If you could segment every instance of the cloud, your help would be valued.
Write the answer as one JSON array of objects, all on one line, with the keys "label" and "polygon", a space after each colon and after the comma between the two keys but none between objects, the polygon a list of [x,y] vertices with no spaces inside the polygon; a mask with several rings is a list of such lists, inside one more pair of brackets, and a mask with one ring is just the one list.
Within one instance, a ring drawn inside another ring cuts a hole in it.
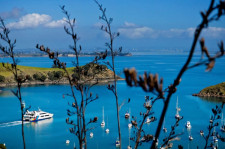
[{"label": "cloud", "polygon": [[148,38],[148,37],[153,35],[154,34],[154,30],[148,27],[137,27],[133,28],[122,28],[118,29],[118,32],[120,32],[120,34],[132,39],[139,38]]},{"label": "cloud", "polygon": [[65,23],[66,18],[63,18],[63,19],[49,22],[44,25],[47,27],[51,28],[64,27],[62,26],[66,25],[66,21]]},{"label": "cloud", "polygon": [[11,10],[12,11],[6,12],[1,12],[0,15],[3,19],[12,19],[19,18],[23,12],[23,9],[22,8],[18,8],[16,7]]},{"label": "cloud", "polygon": [[[118,33],[119,31],[122,37],[123,36],[127,38],[133,39],[150,38],[154,39],[159,38],[192,38],[194,34],[195,28],[179,29],[175,28],[167,30],[156,30],[152,28],[145,26],[139,26],[133,23],[131,23],[125,22],[123,26],[118,29]],[[224,37],[225,33],[225,28],[213,27],[209,27],[208,29],[204,30],[203,29],[202,35],[203,37],[214,38],[219,38]]]},{"label": "cloud", "polygon": [[93,27],[96,28],[102,28],[100,27],[105,25],[104,24],[100,22],[98,22],[94,24]]},{"label": "cloud", "polygon": [[33,14],[28,14],[24,16],[21,17],[18,22],[13,22],[8,24],[7,27],[15,29],[33,28],[47,23],[50,22],[51,18],[51,16],[43,14],[31,13]]},{"label": "cloud", "polygon": [[224,37],[225,33],[225,28],[217,27],[209,27],[209,28],[203,31],[203,36],[207,37],[216,38],[220,38]]},{"label": "cloud", "polygon": [[137,27],[137,25],[133,23],[127,22],[125,20],[124,25],[124,27]]}]

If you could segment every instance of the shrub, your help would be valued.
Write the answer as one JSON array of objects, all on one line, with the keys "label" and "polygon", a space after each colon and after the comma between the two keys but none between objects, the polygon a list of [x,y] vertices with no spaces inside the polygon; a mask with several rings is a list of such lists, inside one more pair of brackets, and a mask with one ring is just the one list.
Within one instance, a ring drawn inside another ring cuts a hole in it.
[{"label": "shrub", "polygon": [[33,80],[31,76],[30,75],[26,75],[26,79],[29,81]]},{"label": "shrub", "polygon": [[0,144],[0,149],[7,149],[5,145],[4,144]]},{"label": "shrub", "polygon": [[61,79],[64,75],[62,71],[51,71],[53,72],[48,72],[48,79],[52,81],[55,80]]},{"label": "shrub", "polygon": [[33,76],[34,79],[40,81],[44,82],[45,81],[47,77],[43,74],[41,73],[35,73]]},{"label": "shrub", "polygon": [[5,77],[1,75],[0,76],[0,82],[5,82]]}]

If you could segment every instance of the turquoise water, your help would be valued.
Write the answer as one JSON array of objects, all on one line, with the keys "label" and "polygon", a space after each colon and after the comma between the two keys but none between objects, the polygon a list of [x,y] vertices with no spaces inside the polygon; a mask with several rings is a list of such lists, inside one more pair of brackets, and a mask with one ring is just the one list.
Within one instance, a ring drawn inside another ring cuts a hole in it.
[{"label": "turquoise water", "polygon": [[[171,125],[175,122],[174,114],[175,115],[176,98],[179,97],[179,105],[181,109],[180,115],[185,116],[175,132],[185,132],[181,137],[181,141],[173,141],[175,149],[178,144],[182,144],[185,148],[196,148],[197,144],[201,148],[204,143],[204,139],[199,134],[200,129],[206,131],[208,124],[211,111],[211,108],[220,103],[212,102],[191,96],[191,94],[199,92],[202,88],[225,81],[225,71],[224,66],[225,58],[217,59],[215,68],[210,72],[205,72],[205,66],[198,67],[187,71],[182,78],[182,81],[176,93],[172,97],[166,117],[166,126],[169,133]],[[25,124],[25,136],[28,148],[36,149],[40,148],[44,149],[51,148],[72,148],[75,143],[78,148],[78,143],[76,137],[68,132],[69,126],[65,122],[67,115],[66,111],[69,107],[67,103],[73,101],[68,97],[62,99],[62,94],[71,93],[68,85],[52,85],[46,86],[40,85],[38,86],[30,86],[22,88],[23,99],[27,105],[31,105],[33,110],[41,109],[54,114],[54,118],[49,120]],[[94,138],[87,137],[88,141],[88,148],[115,148],[115,140],[118,138],[117,131],[115,99],[112,93],[106,89],[106,85],[99,85],[92,88],[92,92],[99,95],[99,99],[88,106],[86,113],[87,120],[95,116],[99,116],[99,122],[89,126],[96,128],[90,132],[94,132]],[[161,55],[145,56],[119,57],[116,58],[116,72],[123,77],[122,71],[126,67],[130,68],[134,66],[141,75],[146,69],[147,72],[158,73],[160,77],[164,77],[164,88],[172,83],[183,64],[186,59],[185,55],[167,55],[159,56]],[[3,88],[0,94],[0,143],[6,143],[8,149],[22,148],[22,142],[19,101],[10,93],[11,88]],[[129,88],[123,80],[118,82],[119,101],[121,104],[124,99],[131,98],[131,103],[123,106],[120,112],[122,139],[123,148],[126,148],[129,142],[129,132],[128,125],[129,121],[124,118],[125,111],[130,110],[132,116],[139,117],[140,111],[144,112],[143,104],[145,95],[151,95],[144,92],[139,88]],[[42,57],[38,58],[19,58],[20,65],[43,67],[51,67],[52,63],[46,58]],[[159,118],[163,103],[162,101],[158,101],[154,106],[153,110],[157,118]],[[144,128],[146,132],[154,134],[158,121],[150,124],[146,124]],[[188,139],[188,133],[185,127],[185,123],[189,120],[192,126],[191,133],[194,139],[191,143]],[[104,105],[106,127],[103,128],[99,127],[102,120],[102,108]],[[93,59],[93,57],[81,57],[81,64],[84,64]],[[72,66],[72,62],[75,58],[60,58],[67,62],[68,66]],[[146,143],[141,146],[141,148],[149,148],[150,144]],[[199,61],[199,56],[195,56],[192,63]],[[110,130],[109,134],[104,133],[107,126]],[[225,144],[219,143],[219,148],[225,148]],[[64,142],[68,139],[70,140],[69,146]],[[162,131],[160,138],[164,138],[165,134]],[[0,61],[7,61],[7,58],[1,58]],[[133,129],[129,131],[132,138],[133,134]],[[130,141],[133,147],[134,142]]]}]

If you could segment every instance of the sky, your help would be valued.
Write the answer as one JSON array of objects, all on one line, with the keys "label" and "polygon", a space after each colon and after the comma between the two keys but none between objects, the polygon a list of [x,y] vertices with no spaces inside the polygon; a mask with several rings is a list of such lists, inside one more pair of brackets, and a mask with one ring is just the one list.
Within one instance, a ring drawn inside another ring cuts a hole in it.
[{"label": "sky", "polygon": [[[99,1],[106,9],[107,16],[113,18],[112,28],[114,32],[120,32],[120,37],[115,40],[115,47],[122,46],[125,52],[128,51],[149,51],[153,50],[184,51],[189,51],[193,39],[193,35],[195,28],[201,21],[200,11],[205,11],[208,7],[210,0],[156,0],[99,0]],[[80,38],[79,42],[85,51],[90,51],[101,49],[105,49],[105,43],[108,39],[104,32],[100,30],[100,26],[105,23],[98,18],[101,14],[98,7],[93,0],[10,0],[0,0],[0,15],[4,20],[8,28],[11,30],[10,37],[18,39],[17,40],[16,50],[24,49],[23,50],[35,49],[36,43],[45,45],[55,50],[67,50],[72,41],[68,35],[64,31],[63,27],[65,24],[65,16],[61,11],[59,6],[65,5],[65,9],[70,13],[71,17],[76,19],[76,25],[75,30]],[[222,40],[225,40],[225,17],[217,22],[211,23],[208,29],[204,30],[200,37],[205,37],[207,47],[213,50],[217,50],[217,43]]]}]

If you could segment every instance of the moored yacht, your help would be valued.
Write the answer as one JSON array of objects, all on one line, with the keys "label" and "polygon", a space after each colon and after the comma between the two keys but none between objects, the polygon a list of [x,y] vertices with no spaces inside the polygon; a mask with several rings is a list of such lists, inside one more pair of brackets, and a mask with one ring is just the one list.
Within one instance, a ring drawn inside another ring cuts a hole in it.
[{"label": "moored yacht", "polygon": [[191,128],[191,124],[190,121],[187,121],[186,124],[186,128],[190,129]]},{"label": "moored yacht", "polygon": [[23,121],[27,121],[32,122],[38,121],[46,119],[49,119],[53,117],[53,114],[45,112],[39,109],[38,111],[29,111],[27,110],[24,115],[23,120]]},{"label": "moored yacht", "polygon": [[223,112],[222,114],[221,121],[221,125],[220,130],[223,132],[225,132],[225,125],[223,117]]},{"label": "moored yacht", "polygon": [[104,106],[103,108],[103,113],[102,111],[103,115],[103,119],[101,125],[101,127],[105,127],[104,114]]},{"label": "moored yacht", "polygon": [[127,111],[125,114],[125,118],[129,118],[130,117],[130,113]]},{"label": "moored yacht", "polygon": [[191,142],[193,139],[193,138],[190,134],[189,139]]}]

